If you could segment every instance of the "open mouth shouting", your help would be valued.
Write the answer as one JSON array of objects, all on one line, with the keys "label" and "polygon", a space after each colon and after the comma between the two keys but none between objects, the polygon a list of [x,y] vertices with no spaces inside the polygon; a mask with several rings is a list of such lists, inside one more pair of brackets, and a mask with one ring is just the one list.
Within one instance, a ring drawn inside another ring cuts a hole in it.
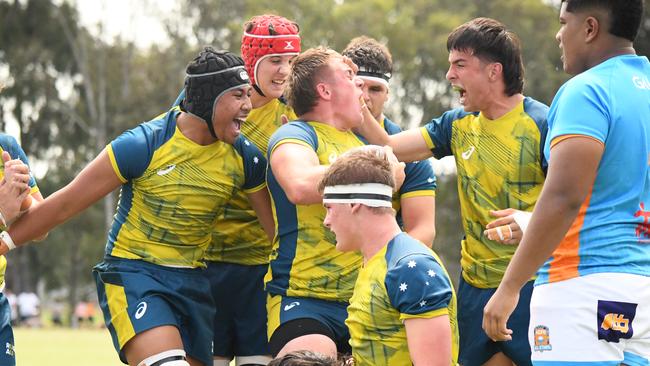
[{"label": "open mouth shouting", "polygon": [[465,105],[466,94],[466,90],[460,86],[458,85],[452,85],[452,89],[457,92],[459,93],[459,101],[461,105]]}]

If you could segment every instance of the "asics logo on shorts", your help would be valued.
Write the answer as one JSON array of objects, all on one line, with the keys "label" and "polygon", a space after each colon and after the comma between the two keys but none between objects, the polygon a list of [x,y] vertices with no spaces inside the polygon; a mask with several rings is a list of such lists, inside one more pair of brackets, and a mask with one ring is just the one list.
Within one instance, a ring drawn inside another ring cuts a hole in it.
[{"label": "asics logo on shorts", "polygon": [[474,152],[475,151],[475,147],[474,146],[470,146],[470,148],[462,153],[461,155],[464,160],[468,160]]},{"label": "asics logo on shorts", "polygon": [[295,307],[300,305],[300,303],[296,301],[295,302],[291,302],[290,304],[284,306],[284,311],[288,311]]},{"label": "asics logo on shorts", "polygon": [[173,170],[176,166],[177,165],[173,164],[171,165],[170,165],[165,168],[158,170],[157,173],[160,176],[166,175],[167,174]]},{"label": "asics logo on shorts", "polygon": [[633,335],[633,323],[636,313],[637,304],[621,302],[598,300],[597,320],[598,328],[598,338],[609,342],[618,343],[620,339],[630,339]]},{"label": "asics logo on shorts", "polygon": [[135,318],[137,319],[141,319],[144,316],[147,309],[147,303],[143,301],[138,304],[135,314]]}]

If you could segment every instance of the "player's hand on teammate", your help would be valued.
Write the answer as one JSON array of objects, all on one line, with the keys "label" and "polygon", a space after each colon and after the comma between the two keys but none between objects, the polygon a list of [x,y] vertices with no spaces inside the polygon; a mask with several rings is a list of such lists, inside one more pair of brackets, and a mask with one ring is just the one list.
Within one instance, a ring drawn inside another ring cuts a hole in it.
[{"label": "player's hand on teammate", "polygon": [[383,148],[385,152],[387,159],[391,164],[392,169],[393,173],[393,177],[395,181],[395,191],[398,192],[404,182],[405,178],[405,163],[399,161],[393,152],[392,148],[389,146],[384,146]]},{"label": "player's hand on teammate", "polygon": [[0,183],[0,212],[7,223],[17,217],[21,210],[21,206],[28,196],[30,192],[29,187],[29,167],[19,159],[12,159],[8,152],[4,151],[2,154],[4,165],[4,177]]},{"label": "player's hand on teammate", "polygon": [[497,218],[486,225],[486,227],[483,233],[488,239],[509,245],[518,245],[523,236],[523,232],[520,226],[515,220],[514,215],[519,211],[515,209],[509,208],[502,210],[494,210],[490,211],[490,215]]},{"label": "player's hand on teammate", "polygon": [[482,327],[488,337],[494,341],[508,341],[512,340],[513,331],[507,328],[507,321],[517,305],[519,298],[519,291],[502,286],[499,287],[485,306],[484,310]]}]

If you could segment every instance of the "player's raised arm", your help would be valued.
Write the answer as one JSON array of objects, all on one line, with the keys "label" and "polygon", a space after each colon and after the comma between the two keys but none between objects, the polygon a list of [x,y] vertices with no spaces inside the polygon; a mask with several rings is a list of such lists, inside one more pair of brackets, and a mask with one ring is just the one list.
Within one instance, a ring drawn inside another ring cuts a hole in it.
[{"label": "player's raised arm", "polygon": [[[36,206],[31,208],[15,222],[11,226],[9,233],[14,245],[19,246],[29,241],[42,236],[52,229],[85,209],[118,187],[122,184],[111,165],[107,152],[103,150],[73,181],[53,194]],[[4,240],[0,248],[0,254],[4,254],[10,249]]]}]

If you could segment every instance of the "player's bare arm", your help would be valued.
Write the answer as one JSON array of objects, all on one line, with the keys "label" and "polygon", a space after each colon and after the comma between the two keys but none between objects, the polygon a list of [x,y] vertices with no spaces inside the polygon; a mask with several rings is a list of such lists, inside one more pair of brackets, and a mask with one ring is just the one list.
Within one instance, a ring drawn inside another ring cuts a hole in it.
[{"label": "player's bare arm", "polygon": [[432,318],[417,318],[407,319],[404,321],[410,358],[415,366],[421,365],[432,366],[448,366],[452,357],[452,348],[451,331],[449,318],[446,314]]},{"label": "player's bare arm", "polygon": [[[50,196],[38,205],[28,210],[22,217],[12,224],[9,234],[17,246],[44,235],[53,228],[77,214],[120,186],[122,183],[113,169],[107,151],[103,150],[73,181]],[[4,242],[0,247],[0,253],[5,254],[9,249]]]},{"label": "player's bare arm", "polygon": [[321,203],[322,196],[317,189],[318,184],[327,170],[328,166],[319,164],[318,157],[313,150],[303,145],[292,143],[283,143],[275,148],[272,152],[270,158],[270,165],[273,170],[274,175],[290,201],[294,204],[304,205]]},{"label": "player's bare arm", "polygon": [[247,195],[252,207],[256,213],[258,219],[269,239],[269,241],[273,241],[275,227],[274,224],[273,215],[271,207],[271,202],[268,190],[266,187],[255,192],[249,193]]}]

